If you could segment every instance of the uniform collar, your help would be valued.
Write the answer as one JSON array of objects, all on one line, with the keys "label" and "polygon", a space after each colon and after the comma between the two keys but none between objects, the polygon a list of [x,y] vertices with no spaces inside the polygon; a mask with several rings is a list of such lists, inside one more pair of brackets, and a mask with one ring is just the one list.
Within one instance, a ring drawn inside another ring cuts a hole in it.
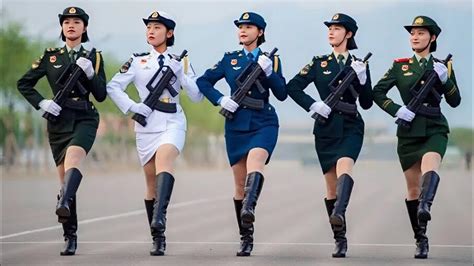
[{"label": "uniform collar", "polygon": [[[422,57],[416,53],[414,55],[418,63],[421,64],[419,63]],[[425,58],[427,59],[427,62],[429,62],[432,56],[430,52]]]},{"label": "uniform collar", "polygon": [[336,61],[338,60],[338,56],[341,54],[344,56],[343,62],[346,63],[348,58],[349,58],[349,53],[348,51],[341,53],[338,53],[333,50],[333,54],[335,59],[336,59]]},{"label": "uniform collar", "polygon": [[157,52],[155,49],[152,49],[151,51],[151,55],[154,57],[158,58],[161,55],[165,56],[165,60],[167,58],[169,53],[169,49],[167,49],[162,53]]},{"label": "uniform collar", "polygon": [[82,45],[80,44],[72,48],[70,47],[66,44],[65,47],[68,53],[72,50],[77,51],[75,52],[79,53],[82,47]]},{"label": "uniform collar", "polygon": [[246,56],[250,53],[252,53],[254,57],[254,58],[258,58],[258,56],[260,53],[260,49],[261,48],[257,47],[255,49],[250,52],[251,51],[247,51],[244,47],[243,49],[244,53]]}]

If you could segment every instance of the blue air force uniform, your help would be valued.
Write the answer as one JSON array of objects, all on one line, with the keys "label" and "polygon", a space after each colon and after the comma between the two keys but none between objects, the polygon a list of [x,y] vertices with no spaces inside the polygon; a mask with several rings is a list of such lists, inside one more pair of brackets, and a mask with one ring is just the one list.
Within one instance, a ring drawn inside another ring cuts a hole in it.
[{"label": "blue air force uniform", "polygon": [[[263,110],[253,110],[242,104],[234,114],[234,119],[226,119],[225,124],[225,135],[227,152],[230,165],[234,165],[252,149],[257,147],[265,149],[269,154],[268,163],[277,141],[279,124],[277,115],[275,109],[269,102],[270,90],[277,99],[281,101],[285,100],[287,96],[285,85],[285,80],[282,75],[281,64],[279,57],[275,55],[273,59],[273,73],[268,77],[263,79],[262,85],[265,89],[265,93],[260,93],[255,85],[248,93],[248,97],[265,101]],[[256,60],[263,52],[257,47],[250,56],[246,56],[249,52],[244,49],[232,52],[227,52],[219,62],[213,67],[207,70],[197,81],[198,86],[200,90],[209,100],[213,104],[217,106],[220,100],[224,95],[213,86],[224,77],[230,88],[231,96],[238,88],[236,80],[251,60]]]}]

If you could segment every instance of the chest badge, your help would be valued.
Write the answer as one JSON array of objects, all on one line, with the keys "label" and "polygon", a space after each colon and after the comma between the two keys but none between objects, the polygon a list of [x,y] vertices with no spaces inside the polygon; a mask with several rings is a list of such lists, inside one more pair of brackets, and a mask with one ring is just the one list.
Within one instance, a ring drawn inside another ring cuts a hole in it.
[{"label": "chest badge", "polygon": [[234,65],[232,66],[237,65],[238,62],[237,59],[232,59],[231,61],[231,65]]},{"label": "chest badge", "polygon": [[325,70],[324,72],[323,70],[323,74],[328,75],[332,73],[333,72],[329,70]]},{"label": "chest badge", "polygon": [[323,68],[327,67],[328,63],[327,61],[322,61],[320,65],[322,68]]},{"label": "chest badge", "polygon": [[407,71],[409,68],[409,66],[407,65],[402,65],[401,70],[403,71]]},{"label": "chest badge", "polygon": [[413,72],[406,72],[402,75],[407,76],[412,76],[413,74]]},{"label": "chest badge", "polygon": [[49,60],[51,63],[55,63],[57,59],[55,55],[51,56],[50,56]]},{"label": "chest badge", "polygon": [[53,65],[54,68],[58,69],[62,67],[64,65]]}]

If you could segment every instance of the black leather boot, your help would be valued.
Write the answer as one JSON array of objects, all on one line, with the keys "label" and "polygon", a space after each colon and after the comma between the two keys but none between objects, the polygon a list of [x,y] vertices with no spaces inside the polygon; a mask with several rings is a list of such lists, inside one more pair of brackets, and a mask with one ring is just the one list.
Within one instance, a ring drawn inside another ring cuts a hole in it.
[{"label": "black leather boot", "polygon": [[241,240],[239,249],[236,254],[236,256],[250,256],[253,249],[253,235],[254,229],[253,225],[248,228],[246,228],[242,227],[241,219],[240,215],[242,207],[242,200],[235,200],[234,198],[234,204],[237,221],[239,229],[239,232],[241,236]]},{"label": "black leather boot", "polygon": [[69,207],[70,212],[70,216],[66,218],[66,222],[62,223],[64,234],[63,234],[65,242],[63,249],[59,252],[61,256],[70,256],[75,254],[77,247],[77,231],[78,225],[77,216],[76,199],[74,196],[70,201]]},{"label": "black leather boot", "polygon": [[417,212],[417,217],[421,224],[426,223],[431,220],[430,209],[434,199],[440,179],[439,175],[435,171],[430,171],[425,173],[422,177],[422,184],[421,193],[419,199],[419,204]]},{"label": "black leather boot", "polygon": [[[68,221],[69,217],[62,216],[58,216],[58,222],[61,223],[66,223]],[[62,194],[62,188],[57,196],[57,204],[58,204]],[[71,198],[70,200],[72,200]],[[71,204],[70,202],[69,204]]]},{"label": "black leather boot", "polygon": [[414,258],[421,259],[425,259],[428,257],[429,247],[428,238],[426,235],[427,223],[419,223],[417,216],[417,212],[419,201],[417,200],[405,200],[410,221],[414,233],[414,237],[416,240],[416,248]]},{"label": "black leather boot", "polygon": [[[348,248],[347,244],[346,233],[346,227],[345,218],[344,221],[343,228],[340,230],[336,230],[334,225],[331,224],[331,228],[333,232],[335,241],[335,246],[333,254],[332,252],[332,257],[337,258],[341,258],[346,256],[347,248]],[[329,217],[332,214],[336,200],[337,199],[333,199],[329,200],[325,199],[325,203],[328,215]]]},{"label": "black leather boot", "polygon": [[350,197],[354,182],[350,175],[346,174],[342,174],[338,179],[336,190],[336,195],[337,197],[332,214],[330,216],[330,223],[335,226],[334,229],[337,230],[344,230],[345,224],[345,214],[347,206],[348,206]]},{"label": "black leather boot", "polygon": [[155,201],[153,207],[153,213],[152,220],[150,226],[153,239],[153,247],[150,251],[150,255],[155,256],[163,256],[166,248],[166,239],[165,235],[166,225],[166,220],[167,208],[170,201],[171,194],[173,189],[174,181],[174,177],[170,173],[164,172],[160,172],[156,177],[156,196]]},{"label": "black leather boot", "polygon": [[65,181],[60,196],[60,198],[56,207],[56,213],[58,216],[58,221],[63,221],[65,220],[59,217],[68,217],[71,215],[70,206],[71,198],[75,197],[78,188],[82,179],[82,175],[80,171],[76,168],[69,168],[65,173],[64,179]]},{"label": "black leather boot", "polygon": [[242,200],[241,221],[242,227],[247,228],[252,227],[255,220],[255,208],[264,183],[264,178],[262,174],[258,172],[253,172],[247,175],[247,180],[245,188],[245,195],[243,201]]}]

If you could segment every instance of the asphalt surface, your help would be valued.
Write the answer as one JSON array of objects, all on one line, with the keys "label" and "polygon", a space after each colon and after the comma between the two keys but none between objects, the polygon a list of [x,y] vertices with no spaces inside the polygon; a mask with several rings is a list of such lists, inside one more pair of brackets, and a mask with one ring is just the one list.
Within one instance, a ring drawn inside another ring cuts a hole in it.
[{"label": "asphalt surface", "polygon": [[239,239],[232,198],[233,182],[230,169],[178,169],[176,173],[176,183],[168,213],[166,257],[151,257],[148,253],[151,246],[151,239],[143,204],[144,178],[140,169],[126,171],[84,170],[85,177],[78,192],[79,244],[76,256],[68,257],[59,257],[59,251],[63,244],[61,227],[57,222],[54,213],[58,188],[56,177],[47,177],[39,173],[17,177],[2,175],[1,246],[1,265],[287,265],[473,265],[473,200],[472,173],[464,170],[444,169],[440,171],[441,181],[432,211],[433,220],[429,225],[430,251],[428,260],[413,260],[414,241],[405,206],[405,181],[398,163],[393,161],[362,161],[357,163],[354,172],[355,185],[347,214],[349,250],[345,259],[330,258],[334,245],[323,200],[325,191],[324,179],[318,166],[302,166],[295,162],[272,161],[265,173],[265,185],[258,203],[254,251],[251,257],[235,257]]}]

